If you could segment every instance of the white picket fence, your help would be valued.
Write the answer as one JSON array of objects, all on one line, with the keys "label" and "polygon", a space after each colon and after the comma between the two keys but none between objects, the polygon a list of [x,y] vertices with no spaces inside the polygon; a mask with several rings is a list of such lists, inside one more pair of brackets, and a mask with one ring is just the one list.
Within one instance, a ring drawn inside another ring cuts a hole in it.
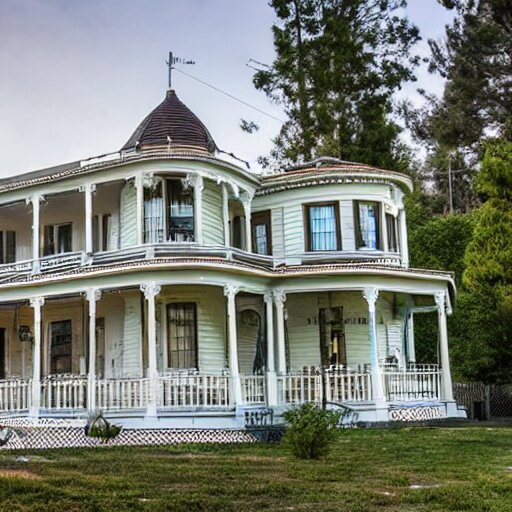
[{"label": "white picket fence", "polygon": [[31,380],[19,379],[8,380],[0,381],[0,412],[22,411],[26,411],[30,408],[31,388]]},{"label": "white picket fence", "polygon": [[241,380],[242,394],[244,403],[249,404],[266,404],[266,383],[265,376],[261,375],[240,375]]}]

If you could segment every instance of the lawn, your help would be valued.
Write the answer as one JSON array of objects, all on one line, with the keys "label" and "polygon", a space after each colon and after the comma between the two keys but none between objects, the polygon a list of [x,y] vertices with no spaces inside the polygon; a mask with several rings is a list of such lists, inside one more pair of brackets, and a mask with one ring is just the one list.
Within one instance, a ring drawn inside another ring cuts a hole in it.
[{"label": "lawn", "polygon": [[284,447],[277,445],[187,445],[157,448],[110,448],[17,452],[0,451],[0,511],[92,511],[109,510],[132,511],[249,511],[253,510],[342,511],[405,510],[512,511],[512,428],[404,428],[388,430],[342,430],[330,455],[321,461],[295,460]]}]

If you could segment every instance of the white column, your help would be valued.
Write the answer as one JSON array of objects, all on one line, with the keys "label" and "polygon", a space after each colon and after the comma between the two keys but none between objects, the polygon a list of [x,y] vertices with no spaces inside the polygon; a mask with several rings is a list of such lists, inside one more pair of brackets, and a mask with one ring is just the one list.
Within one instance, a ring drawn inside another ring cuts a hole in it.
[{"label": "white column", "polygon": [[203,245],[203,228],[202,201],[204,185],[203,177],[199,175],[195,175],[193,179],[194,193],[194,206],[195,218],[194,235],[194,239],[198,244]]},{"label": "white column", "polygon": [[368,306],[368,316],[369,334],[371,361],[372,389],[373,399],[376,403],[385,401],[382,379],[382,374],[380,368],[378,356],[378,343],[376,327],[376,304],[380,290],[374,287],[369,287],[364,289],[363,296],[367,302]]},{"label": "white column", "polygon": [[222,183],[222,206],[223,218],[224,240],[224,245],[229,248],[231,244],[231,237],[229,219],[229,194],[226,183]]},{"label": "white column", "polygon": [[33,418],[37,418],[39,415],[41,396],[41,309],[45,301],[44,297],[37,297],[30,299],[30,305],[34,311],[34,339],[32,365],[32,379],[31,402],[30,414]]},{"label": "white column", "polygon": [[252,239],[251,216],[251,207],[252,203],[253,195],[248,192],[243,192],[240,196],[241,201],[244,209],[245,222],[246,238],[246,252],[252,252]]},{"label": "white column", "polygon": [[144,174],[141,173],[135,177],[136,197],[136,223],[137,245],[142,245],[144,242]]},{"label": "white column", "polygon": [[41,195],[36,193],[27,199],[27,204],[31,202],[33,210],[32,233],[32,253],[33,265],[32,263],[33,272],[35,273],[39,271],[39,264],[40,228],[40,203],[42,199]]},{"label": "white column", "polygon": [[239,289],[236,285],[230,284],[224,285],[224,294],[227,299],[228,330],[229,344],[229,362],[232,381],[233,399],[234,404],[238,405],[242,403],[242,393],[239,372],[238,358],[237,339],[236,301],[235,300]]},{"label": "white column", "polygon": [[277,343],[278,361],[278,371],[279,375],[286,375],[287,371],[286,358],[285,326],[284,308],[284,304],[286,300],[286,293],[282,290],[275,290],[273,294],[276,311]]},{"label": "white column", "polygon": [[96,189],[95,184],[87,183],[83,189],[85,197],[85,250],[86,254],[93,254],[93,228],[92,224],[93,216],[93,194]]},{"label": "white column", "polygon": [[406,213],[403,207],[399,212],[398,222],[399,226],[399,233],[400,253],[402,264],[406,269],[409,265],[408,237],[407,234]]},{"label": "white column", "polygon": [[277,406],[277,381],[275,369],[274,346],[274,328],[273,305],[273,296],[272,292],[266,292],[264,295],[264,299],[266,311],[266,325],[267,347],[267,360],[266,364],[267,374],[267,401],[269,406]]},{"label": "white column", "polygon": [[448,338],[446,315],[446,309],[445,305],[446,301],[446,291],[439,291],[435,293],[435,300],[438,310],[438,318],[439,336],[440,352],[441,368],[442,374],[443,392],[442,399],[449,401],[453,401],[453,393],[449,359]]},{"label": "white column", "polygon": [[88,379],[87,408],[90,413],[94,412],[96,408],[96,327],[96,306],[101,297],[101,291],[97,289],[88,289],[86,292],[86,300],[88,301],[89,311],[89,351]]},{"label": "white column", "polygon": [[147,321],[148,335],[148,368],[147,375],[150,381],[150,397],[147,412],[147,417],[157,417],[157,411],[159,376],[157,365],[156,329],[156,296],[161,292],[161,286],[153,282],[140,285],[148,304],[148,317]]}]

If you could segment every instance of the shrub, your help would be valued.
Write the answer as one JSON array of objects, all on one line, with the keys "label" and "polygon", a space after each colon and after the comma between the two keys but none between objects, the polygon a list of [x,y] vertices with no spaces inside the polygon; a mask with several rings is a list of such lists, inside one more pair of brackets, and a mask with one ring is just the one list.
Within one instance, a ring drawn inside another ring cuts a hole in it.
[{"label": "shrub", "polygon": [[101,441],[105,442],[116,437],[122,431],[122,427],[110,423],[100,414],[95,417],[91,419],[86,427],[85,431],[87,436],[100,439]]},{"label": "shrub", "polygon": [[317,459],[328,453],[331,444],[337,434],[336,428],[342,415],[338,412],[325,410],[321,409],[310,403],[306,403],[301,406],[286,411],[283,415],[286,422],[287,426],[283,440],[285,445],[289,446],[292,452],[296,457],[306,459]]}]

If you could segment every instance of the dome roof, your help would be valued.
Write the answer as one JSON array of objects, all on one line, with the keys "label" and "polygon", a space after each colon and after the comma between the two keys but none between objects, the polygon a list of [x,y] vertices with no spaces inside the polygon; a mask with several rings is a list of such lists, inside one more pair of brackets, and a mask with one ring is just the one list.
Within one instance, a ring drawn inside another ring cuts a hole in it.
[{"label": "dome roof", "polygon": [[194,113],[183,103],[178,98],[173,89],[167,91],[165,99],[151,112],[142,121],[121,150],[142,149],[146,146],[166,146],[170,144],[174,147],[190,146],[202,149],[212,153],[216,150],[216,145],[209,131]]}]

